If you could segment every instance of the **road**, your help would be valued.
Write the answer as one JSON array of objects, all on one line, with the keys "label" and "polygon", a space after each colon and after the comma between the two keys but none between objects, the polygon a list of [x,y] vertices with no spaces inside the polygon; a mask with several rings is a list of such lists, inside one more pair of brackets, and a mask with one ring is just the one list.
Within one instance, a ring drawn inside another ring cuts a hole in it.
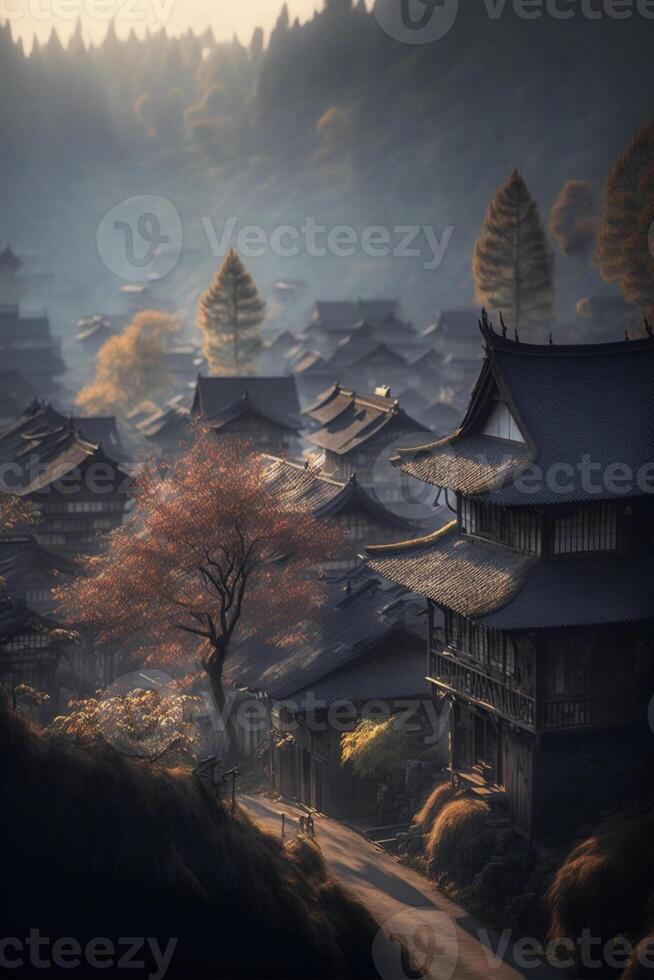
[{"label": "road", "polygon": [[[531,947],[515,948],[513,940],[495,933],[439,892],[430,882],[341,823],[318,814],[315,819],[316,837],[331,872],[365,904],[385,930],[401,936],[411,951],[413,964],[425,980],[514,980],[525,977],[547,980],[565,977],[567,972],[536,963]],[[261,795],[241,795],[239,802],[248,815],[264,829],[276,835],[281,835],[281,813],[285,814],[286,833],[293,836],[298,826],[298,818],[303,812],[289,803],[274,802]],[[383,980],[404,980],[396,976],[383,976]]]}]

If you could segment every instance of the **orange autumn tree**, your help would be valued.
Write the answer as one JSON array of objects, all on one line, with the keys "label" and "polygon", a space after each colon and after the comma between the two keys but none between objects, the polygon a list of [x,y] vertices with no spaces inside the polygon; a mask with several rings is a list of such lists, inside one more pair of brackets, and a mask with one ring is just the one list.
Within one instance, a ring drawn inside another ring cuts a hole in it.
[{"label": "orange autumn tree", "polygon": [[0,535],[14,531],[22,525],[31,526],[37,522],[39,515],[35,507],[31,502],[11,493],[0,490]]},{"label": "orange autumn tree", "polygon": [[209,680],[218,711],[225,709],[223,670],[237,632],[281,643],[322,605],[324,590],[315,565],[342,552],[341,532],[317,520],[306,507],[271,495],[262,460],[241,443],[215,440],[209,432],[198,430],[190,447],[179,460],[172,464],[147,463],[136,481],[134,507],[127,523],[111,535],[101,555],[83,559],[83,575],[59,592],[59,597],[76,627],[93,626],[100,644],[139,643],[146,664],[181,669],[198,656]]}]

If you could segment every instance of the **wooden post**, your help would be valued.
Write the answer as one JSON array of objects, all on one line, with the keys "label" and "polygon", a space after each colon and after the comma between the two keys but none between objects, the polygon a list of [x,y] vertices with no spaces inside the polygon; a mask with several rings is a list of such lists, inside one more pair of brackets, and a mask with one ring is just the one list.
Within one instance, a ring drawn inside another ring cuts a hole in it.
[{"label": "wooden post", "polygon": [[284,841],[285,831],[285,815],[283,812],[281,816],[282,818],[282,827],[281,836],[282,842]]}]

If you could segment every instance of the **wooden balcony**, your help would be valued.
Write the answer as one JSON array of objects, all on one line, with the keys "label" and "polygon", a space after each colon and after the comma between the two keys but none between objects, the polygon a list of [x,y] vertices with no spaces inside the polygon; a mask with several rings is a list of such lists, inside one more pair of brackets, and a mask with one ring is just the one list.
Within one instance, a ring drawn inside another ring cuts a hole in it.
[{"label": "wooden balcony", "polygon": [[541,723],[539,727],[547,731],[570,729],[610,726],[624,723],[632,719],[634,714],[633,698],[626,693],[589,698],[583,697],[549,700],[545,700],[542,704]]},{"label": "wooden balcony", "polygon": [[441,689],[450,692],[484,708],[526,729],[534,731],[536,715],[535,700],[515,690],[488,674],[460,661],[453,655],[443,652],[438,652],[432,655],[432,675],[429,679]]}]

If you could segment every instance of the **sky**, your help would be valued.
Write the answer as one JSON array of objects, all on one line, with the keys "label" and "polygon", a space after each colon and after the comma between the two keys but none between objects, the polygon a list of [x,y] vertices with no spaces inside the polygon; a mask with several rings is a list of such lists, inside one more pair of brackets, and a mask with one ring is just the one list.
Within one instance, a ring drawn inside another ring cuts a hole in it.
[{"label": "sky", "polygon": [[[41,42],[46,41],[54,27],[64,44],[73,32],[77,19],[81,21],[86,42],[100,43],[106,32],[108,22],[113,17],[118,35],[125,36],[133,29],[139,35],[165,26],[167,32],[176,36],[190,28],[199,33],[210,26],[218,39],[229,39],[236,33],[243,42],[249,41],[254,29],[259,26],[263,27],[267,35],[274,25],[282,5],[282,0],[0,0],[0,21],[10,21],[14,38],[21,38],[26,49],[30,49],[35,35]],[[287,0],[290,16],[304,21],[323,5],[323,0]]]}]

